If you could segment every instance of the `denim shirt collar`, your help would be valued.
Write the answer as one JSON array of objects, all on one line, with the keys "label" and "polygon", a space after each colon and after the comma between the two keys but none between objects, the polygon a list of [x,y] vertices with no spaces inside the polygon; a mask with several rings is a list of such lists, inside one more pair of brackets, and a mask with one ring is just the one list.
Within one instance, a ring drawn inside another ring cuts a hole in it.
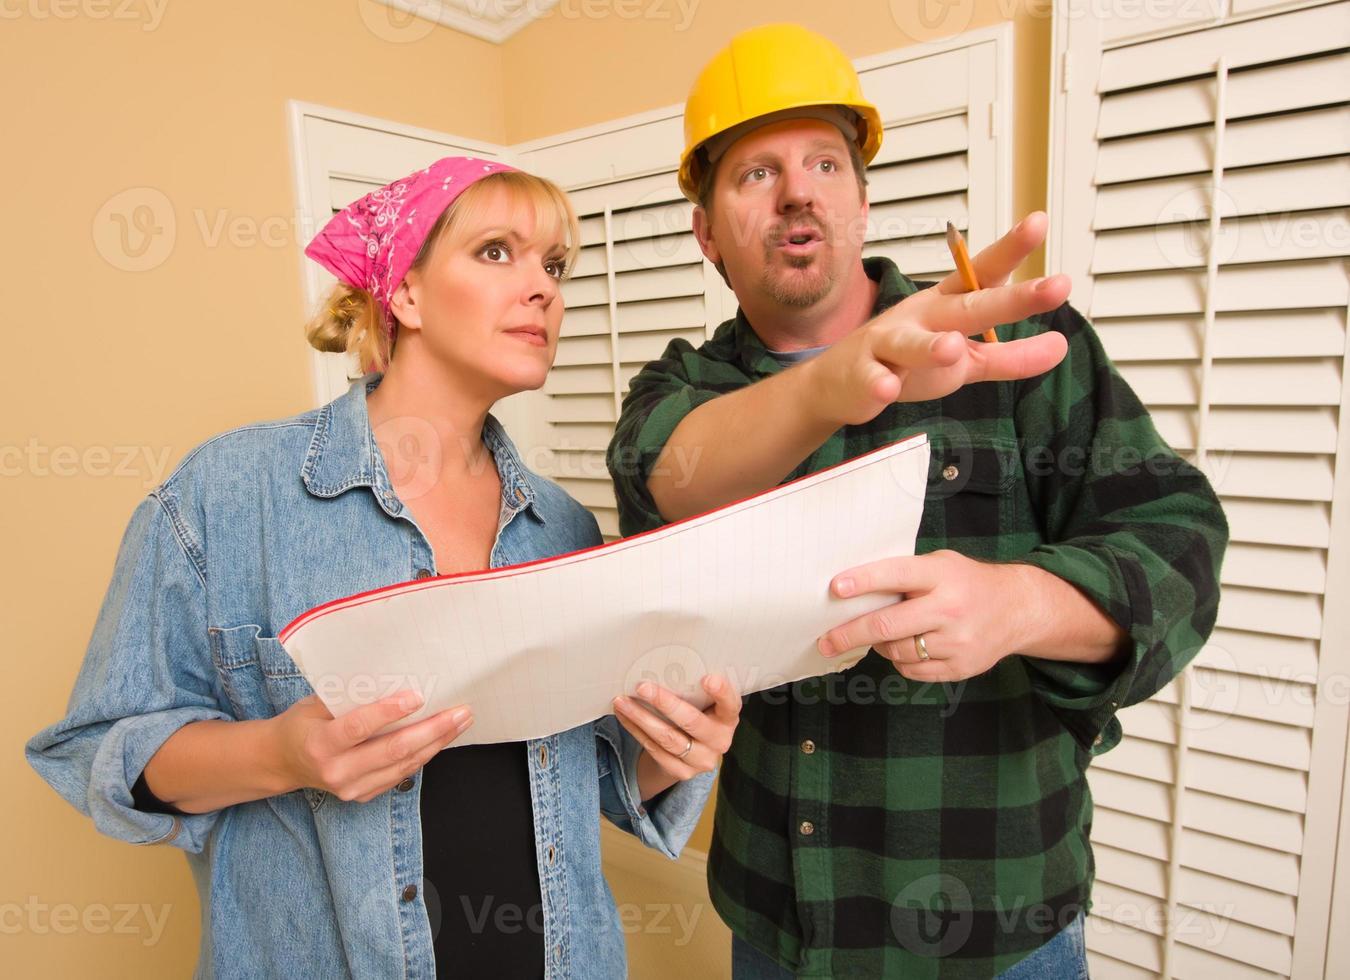
[{"label": "denim shirt collar", "polygon": [[[370,425],[366,397],[382,380],[383,374],[371,373],[353,381],[345,394],[323,406],[318,412],[312,437],[300,468],[301,479],[308,492],[318,497],[334,497],[355,486],[370,486],[380,505],[390,516],[399,516],[404,508],[391,482],[382,456]],[[541,524],[546,522],[537,502],[536,491],[508,435],[495,417],[487,414],[481,437],[494,458],[501,482],[503,508],[513,511],[524,509]]]}]

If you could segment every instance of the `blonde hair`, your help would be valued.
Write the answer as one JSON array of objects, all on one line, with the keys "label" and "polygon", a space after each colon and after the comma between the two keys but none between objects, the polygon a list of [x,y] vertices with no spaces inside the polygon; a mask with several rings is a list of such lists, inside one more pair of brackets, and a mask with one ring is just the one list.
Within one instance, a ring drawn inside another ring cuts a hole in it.
[{"label": "blonde hair", "polygon": [[[408,271],[422,270],[443,241],[452,248],[462,244],[468,233],[479,226],[489,205],[491,188],[502,188],[513,201],[512,224],[525,208],[533,212],[536,239],[560,236],[565,243],[564,276],[571,271],[580,247],[579,221],[564,191],[550,180],[519,171],[501,171],[479,179],[444,210],[428,233]],[[329,293],[305,328],[307,342],[319,351],[355,354],[364,373],[385,371],[393,357],[400,325],[396,318],[393,338],[385,330],[385,313],[371,291],[339,282]]]}]

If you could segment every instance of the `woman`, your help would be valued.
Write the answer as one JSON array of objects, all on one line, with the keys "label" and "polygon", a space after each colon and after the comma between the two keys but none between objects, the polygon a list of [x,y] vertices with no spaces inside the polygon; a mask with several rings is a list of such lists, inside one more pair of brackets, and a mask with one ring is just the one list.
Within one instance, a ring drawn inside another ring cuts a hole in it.
[{"label": "woman", "polygon": [[320,410],[234,429],[201,444],[136,508],[64,719],[31,739],[27,755],[38,772],[107,834],[135,843],[169,843],[186,850],[202,897],[203,937],[199,974],[230,976],[616,976],[625,973],[623,938],[600,864],[597,812],[674,858],[694,825],[737,720],[740,699],[724,679],[703,679],[714,705],[702,712],[662,688],[639,690],[673,725],[632,699],[616,699],[616,715],[542,740],[444,751],[472,722],[472,705],[462,705],[379,735],[378,731],[421,707],[416,691],[401,691],[333,720],[275,637],[298,614],[326,600],[410,579],[527,561],[597,544],[596,520],[554,484],[527,471],[489,408],[506,394],[542,386],[554,356],[563,309],[559,288],[579,243],[576,217],[557,186],[495,162],[450,157],[372,193],[335,216],[305,251],[343,281],[308,334],[315,347],[356,352],[369,374]]}]

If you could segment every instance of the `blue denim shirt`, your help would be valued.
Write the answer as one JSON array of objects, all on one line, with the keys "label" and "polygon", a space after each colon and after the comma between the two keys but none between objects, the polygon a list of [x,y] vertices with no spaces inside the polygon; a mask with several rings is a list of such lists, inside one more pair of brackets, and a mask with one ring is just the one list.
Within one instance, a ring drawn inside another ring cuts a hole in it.
[{"label": "blue denim shirt", "polygon": [[[153,754],[179,727],[198,720],[271,718],[312,690],[275,636],[294,616],[331,599],[412,579],[434,568],[432,545],[395,493],[369,423],[365,396],[383,377],[368,374],[332,403],[295,417],[239,427],[202,443],[138,505],[130,519],[65,718],[31,738],[26,755],[38,773],[107,835],[136,844],[170,844],[186,851],[201,898],[204,930],[197,976],[435,977],[432,934],[422,892],[421,779],[362,804],[308,789],[183,817],[135,810],[131,788]],[[698,818],[712,784],[711,772],[673,786],[644,809],[635,777],[639,746],[612,716],[527,744],[548,978],[624,976],[624,937],[601,866],[599,813],[669,857],[677,856]],[[557,485],[526,470],[500,424],[489,415],[482,435],[501,476],[502,500],[492,566],[518,563],[598,544],[601,539],[595,519]]]}]

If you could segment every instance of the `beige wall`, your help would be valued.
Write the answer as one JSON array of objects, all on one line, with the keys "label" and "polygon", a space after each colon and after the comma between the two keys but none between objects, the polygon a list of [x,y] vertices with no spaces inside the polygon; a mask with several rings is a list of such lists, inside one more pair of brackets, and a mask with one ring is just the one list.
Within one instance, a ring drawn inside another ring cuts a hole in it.
[{"label": "beige wall", "polygon": [[[200,440],[239,423],[301,412],[311,401],[299,273],[304,230],[296,228],[284,102],[290,97],[494,142],[513,142],[681,101],[700,62],[741,26],[791,18],[831,34],[855,57],[909,44],[883,0],[825,5],[794,0],[700,3],[689,21],[565,16],[582,8],[577,0],[498,47],[445,30],[401,23],[365,0],[214,4],[129,0],[130,19],[108,16],[123,4],[86,0],[27,0],[0,8],[0,72],[8,211],[0,241],[11,357],[1,418],[5,561],[0,577],[10,678],[3,688],[1,780],[12,789],[0,814],[6,857],[0,867],[0,960],[7,975],[179,976],[189,973],[197,946],[197,902],[181,853],[167,848],[140,849],[108,840],[40,781],[22,759],[22,741],[61,715],[102,597],[122,530],[137,500]],[[1021,16],[1017,22],[1016,211],[1043,205],[1048,20]],[[152,206],[157,245],[172,246],[138,255],[139,231],[126,249],[99,210],[132,187]],[[969,27],[1000,20],[1000,2],[977,2]],[[160,931],[138,912],[130,934],[115,929],[130,906],[149,906]]]},{"label": "beige wall", "polygon": [[[159,23],[25,15],[0,22],[0,82],[7,210],[0,242],[10,349],[0,445],[132,448],[156,457],[117,477],[117,451],[109,464],[84,456],[83,475],[59,476],[50,461],[25,452],[25,476],[3,480],[5,636],[4,732],[0,779],[10,790],[0,811],[0,973],[60,976],[187,976],[196,957],[198,904],[182,854],[167,848],[137,848],[103,838],[29,769],[20,750],[25,738],[62,715],[128,516],[147,488],[199,441],[232,425],[304,411],[311,405],[296,235],[285,230],[279,244],[249,243],[254,230],[293,225],[294,209],[285,102],[297,98],[493,141],[504,138],[500,48],[441,28],[415,43],[390,42],[366,26],[356,1],[170,3]],[[100,255],[90,229],[103,203],[126,189],[146,186],[165,194],[176,215],[175,244],[161,265],[147,271],[123,271]],[[143,903],[170,911],[162,936],[111,934],[98,908]],[[33,903],[73,906],[94,928],[73,931]],[[223,215],[238,244],[211,236]],[[6,906],[22,906],[22,924]]]}]

